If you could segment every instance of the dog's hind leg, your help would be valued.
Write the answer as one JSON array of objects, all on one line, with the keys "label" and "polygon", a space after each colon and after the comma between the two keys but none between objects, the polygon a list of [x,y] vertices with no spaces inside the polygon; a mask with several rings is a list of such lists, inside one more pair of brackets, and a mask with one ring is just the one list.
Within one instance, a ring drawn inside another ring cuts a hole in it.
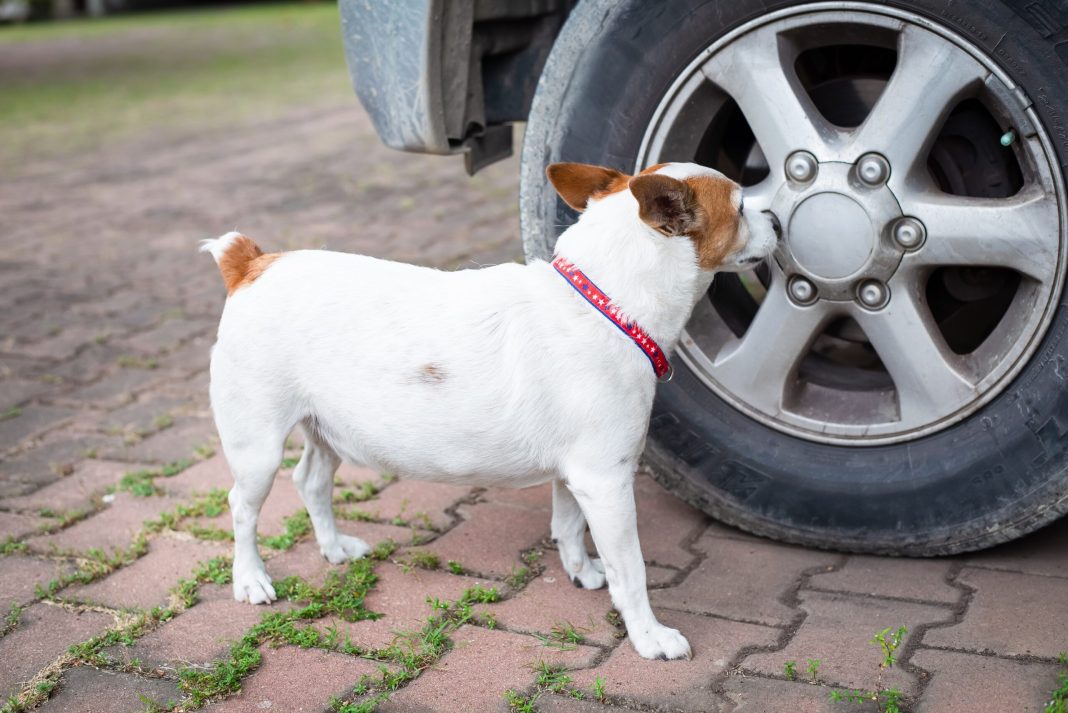
[{"label": "dog's hind leg", "polygon": [[629,470],[604,470],[573,462],[561,469],[567,484],[588,520],[595,545],[603,560],[609,589],[613,603],[624,619],[629,637],[637,653],[643,657],[667,659],[690,658],[692,649],[680,632],[659,623],[652,612],[646,587],[646,573],[638,538],[632,474]]},{"label": "dog's hind leg", "polygon": [[228,412],[234,419],[216,409],[216,418],[224,451],[234,478],[234,485],[229,494],[229,502],[233,520],[234,534],[233,592],[236,600],[254,604],[267,603],[277,598],[257,547],[257,522],[262,505],[267,496],[282,458],[286,429],[276,428],[237,416],[236,409],[231,408]]},{"label": "dog's hind leg", "polygon": [[591,559],[587,552],[584,539],[586,528],[586,519],[573,494],[561,480],[553,480],[553,505],[551,525],[551,537],[557,545],[562,564],[573,584],[579,588],[598,589],[604,586],[606,580],[600,559]]},{"label": "dog's hind leg", "polygon": [[301,458],[294,471],[293,479],[309,514],[321,553],[333,565],[362,557],[370,551],[370,547],[362,539],[338,533],[332,505],[333,476],[340,464],[340,458],[332,448],[320,439],[313,428],[303,423],[302,428],[305,435],[305,447]]}]

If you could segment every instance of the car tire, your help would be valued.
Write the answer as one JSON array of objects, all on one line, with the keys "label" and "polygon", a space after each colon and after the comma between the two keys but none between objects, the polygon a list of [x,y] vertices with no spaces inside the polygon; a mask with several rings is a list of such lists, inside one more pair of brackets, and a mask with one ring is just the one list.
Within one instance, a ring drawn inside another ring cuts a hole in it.
[{"label": "car tire", "polygon": [[[1006,542],[1049,523],[1068,511],[1068,306],[1059,303],[1064,271],[1060,271],[1050,301],[1049,316],[1020,365],[989,398],[963,416],[921,433],[866,445],[819,441],[769,425],[708,387],[691,364],[676,357],[674,380],[658,387],[644,460],[658,480],[680,497],[718,519],[757,534],[816,547],[856,552],[918,556],[946,555]],[[526,258],[548,260],[558,234],[577,217],[553,192],[544,177],[545,166],[556,161],[588,162],[630,171],[640,168],[643,142],[668,88],[718,39],[775,13],[843,6],[839,3],[765,2],[761,0],[674,0],[667,2],[583,0],[570,15],[547,61],[529,117],[522,154],[520,204]],[[913,21],[977,49],[1015,85],[1014,93],[1030,102],[1028,113],[1042,134],[1061,200],[1068,156],[1068,12],[1048,4],[988,0],[952,5],[938,0],[850,3],[857,12],[907,12]],[[1056,235],[1058,259],[1063,263],[1066,207],[1060,199]]]}]

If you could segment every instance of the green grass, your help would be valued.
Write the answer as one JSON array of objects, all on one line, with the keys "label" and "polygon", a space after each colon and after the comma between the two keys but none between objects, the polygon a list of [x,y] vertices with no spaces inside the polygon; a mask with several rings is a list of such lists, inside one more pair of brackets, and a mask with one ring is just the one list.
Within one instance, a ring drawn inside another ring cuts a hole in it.
[{"label": "green grass", "polygon": [[282,535],[261,537],[260,542],[269,547],[280,550],[288,550],[302,537],[311,532],[312,528],[310,518],[306,510],[301,511],[284,519],[285,531]]},{"label": "green grass", "polygon": [[1058,687],[1051,694],[1050,699],[1044,707],[1044,713],[1068,713],[1068,652],[1061,652],[1058,657],[1058,662],[1062,669],[1058,674]]},{"label": "green grass", "polygon": [[333,3],[286,3],[231,8],[160,12],[99,19],[0,28],[0,93],[0,168],[13,170],[22,161],[90,148],[128,137],[158,137],[161,131],[185,134],[200,128],[224,127],[270,115],[271,111],[329,100],[353,100],[344,62],[337,8]]}]

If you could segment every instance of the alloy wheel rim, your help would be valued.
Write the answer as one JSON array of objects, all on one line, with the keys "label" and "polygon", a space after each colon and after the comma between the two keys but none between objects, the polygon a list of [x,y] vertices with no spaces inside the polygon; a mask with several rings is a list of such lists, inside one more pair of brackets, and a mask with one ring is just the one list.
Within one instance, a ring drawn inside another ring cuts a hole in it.
[{"label": "alloy wheel rim", "polygon": [[[912,12],[839,2],[812,4],[773,13],[741,26],[708,47],[679,76],[660,103],[643,140],[636,168],[664,161],[693,160],[706,125],[733,103],[745,120],[766,165],[763,179],[746,187],[746,211],[773,210],[784,227],[784,240],[761,274],[742,279],[759,306],[742,333],[703,299],[678,344],[679,356],[710,390],[762,424],[812,441],[849,445],[872,445],[910,440],[940,430],[967,417],[1003,390],[1034,353],[1052,318],[1062,288],[1066,250],[1065,192],[1048,137],[1025,95],[990,58],[955,34]],[[933,144],[954,110],[966,100],[977,100],[1003,128],[1021,175],[1019,190],[994,198],[947,193],[926,170]],[[894,65],[865,119],[855,127],[837,126],[824,117],[797,75],[801,55],[847,33],[897,54]],[[985,272],[987,277],[1016,274],[1011,299],[997,323],[976,347],[961,354],[931,310],[931,280],[959,271]],[[881,369],[864,366],[806,380],[823,355],[808,356],[830,328],[844,325]]]}]

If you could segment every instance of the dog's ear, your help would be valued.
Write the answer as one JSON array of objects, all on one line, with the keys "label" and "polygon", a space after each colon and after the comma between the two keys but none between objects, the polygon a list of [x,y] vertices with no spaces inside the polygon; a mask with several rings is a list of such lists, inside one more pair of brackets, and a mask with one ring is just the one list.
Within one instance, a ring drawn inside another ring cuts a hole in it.
[{"label": "dog's ear", "polygon": [[577,163],[553,163],[546,168],[546,175],[562,199],[575,210],[581,212],[586,209],[588,200],[597,194],[604,194],[625,189],[629,176],[613,169],[592,165]]},{"label": "dog's ear", "polygon": [[664,234],[671,236],[687,234],[699,227],[699,206],[692,188],[686,183],[662,174],[646,174],[631,179],[629,186],[639,205],[639,217],[651,227]]}]

